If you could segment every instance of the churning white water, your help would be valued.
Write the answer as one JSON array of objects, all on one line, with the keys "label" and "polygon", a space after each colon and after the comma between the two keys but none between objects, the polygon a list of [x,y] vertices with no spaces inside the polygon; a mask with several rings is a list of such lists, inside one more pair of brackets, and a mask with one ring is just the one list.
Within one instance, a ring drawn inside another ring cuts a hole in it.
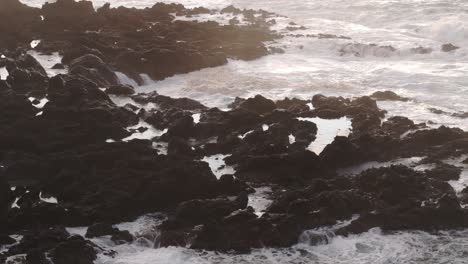
[{"label": "churning white water", "polygon": [[[418,122],[431,122],[432,126],[446,125],[460,127],[468,131],[468,120],[450,115],[468,111],[468,0],[293,0],[165,0],[161,2],[179,2],[189,7],[202,6],[213,8],[221,8],[231,4],[243,8],[262,9],[275,12],[288,17],[278,19],[274,29],[285,33],[289,22],[294,21],[306,28],[289,33],[306,35],[323,33],[346,36],[351,39],[323,39],[289,36],[269,44],[286,49],[286,54],[271,55],[251,62],[230,61],[227,65],[176,76],[157,82],[150,82],[135,89],[139,92],[154,91],[176,97],[188,97],[199,100],[209,106],[226,107],[237,96],[247,97],[258,94],[274,99],[289,97],[311,98],[315,94],[350,96],[368,95],[377,90],[391,90],[412,100],[408,102],[378,102],[381,108],[388,110],[388,116],[404,115]],[[233,255],[201,252],[180,248],[170,248],[156,249],[138,244],[116,246],[112,248],[119,253],[116,258],[101,256],[98,263],[150,264],[160,263],[390,263],[468,263],[468,231],[454,231],[431,234],[420,232],[402,232],[383,235],[377,228],[360,235],[348,237],[331,237],[328,244],[314,246],[304,242],[290,249],[267,249],[257,250],[247,255]],[[121,5],[140,8],[154,5],[154,0],[110,0],[113,6]],[[440,46],[448,43],[461,48],[445,53]],[[45,0],[21,0],[29,5],[40,6]],[[434,114],[430,108],[442,110],[446,114]],[[106,0],[93,0],[96,6],[102,5]],[[421,47],[430,52],[422,54],[417,51]],[[466,181],[466,170],[461,181]]]}]

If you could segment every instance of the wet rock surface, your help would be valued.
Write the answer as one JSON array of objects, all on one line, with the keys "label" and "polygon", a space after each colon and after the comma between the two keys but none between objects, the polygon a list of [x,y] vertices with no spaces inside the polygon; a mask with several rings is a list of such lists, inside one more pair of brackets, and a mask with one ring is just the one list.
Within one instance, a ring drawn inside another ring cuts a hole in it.
[{"label": "wet rock surface", "polygon": [[[84,238],[70,235],[63,226],[90,226],[85,235],[87,239],[108,236],[115,244],[130,243],[135,239],[130,232],[117,229],[114,224],[157,211],[166,212],[169,218],[158,227],[160,234],[157,240],[159,246],[189,246],[195,249],[244,252],[261,247],[286,247],[295,244],[303,230],[331,225],[358,215],[349,225],[338,229],[337,234],[345,235],[364,232],[376,226],[386,231],[407,230],[436,230],[467,227],[468,212],[462,205],[468,201],[466,189],[457,194],[448,182],[460,180],[461,168],[448,164],[446,160],[468,154],[468,133],[460,129],[446,127],[432,128],[401,116],[388,117],[375,100],[408,100],[390,91],[354,98],[316,96],[306,99],[286,98],[277,102],[258,94],[251,98],[236,98],[228,111],[208,107],[190,98],[173,98],[156,93],[136,94],[134,87],[118,84],[115,71],[123,72],[141,84],[143,73],[156,79],[226,63],[227,58],[252,59],[268,54],[263,42],[278,37],[263,24],[274,14],[228,7],[221,12],[242,13],[256,23],[249,26],[224,26],[211,22],[200,23],[174,20],[173,13],[183,15],[210,12],[204,9],[187,9],[180,5],[159,4],[143,10],[103,7],[95,11],[91,3],[62,0],[44,6],[40,9],[27,7],[14,0],[0,2],[0,21],[10,18],[17,32],[0,41],[0,48],[9,50],[0,62],[7,67],[10,74],[6,81],[0,82],[0,245],[14,244],[0,258],[22,254],[32,263],[43,263],[48,255],[56,263],[92,263],[102,250]],[[338,136],[319,153],[310,152],[309,145],[317,141],[319,125],[306,118],[336,119],[345,117],[352,121],[350,136]],[[26,45],[34,38],[43,39],[37,49],[43,52],[61,52],[69,73],[50,77],[36,60],[10,44]],[[412,157],[423,157],[417,165],[433,165],[430,169],[419,170],[402,165],[369,169],[350,177],[336,171],[371,161],[385,162]],[[250,185],[275,187],[271,195],[272,203],[261,214],[249,205],[249,195],[255,192]],[[119,96],[135,103],[118,107],[107,94]],[[140,139],[132,136],[158,130],[159,134]],[[17,11],[18,17],[1,16],[3,10]],[[216,155],[217,168],[212,169],[206,161]],[[11,234],[24,235],[20,242],[12,241]],[[36,107],[45,97],[48,101],[42,109]],[[384,52],[394,52],[393,47],[378,47]],[[212,173],[231,167],[228,174]],[[11,32],[0,23],[0,32]],[[42,14],[47,20],[36,23]],[[58,203],[45,199],[54,196]],[[168,146],[165,153],[158,145]],[[355,49],[348,46],[344,53]],[[17,23],[26,25],[19,30]]]},{"label": "wet rock surface", "polygon": [[[267,20],[277,15],[265,12],[251,10],[247,12],[251,18],[250,25],[240,26],[224,26],[212,21],[200,23],[196,22],[176,20],[174,15],[183,16],[211,12],[203,9],[188,9],[179,4],[169,4],[157,3],[153,7],[140,10],[122,7],[115,8],[105,5],[97,10],[93,8],[92,2],[76,2],[72,0],[63,0],[43,5],[41,9],[28,7],[15,0],[9,0],[2,4],[2,12],[8,13],[0,18],[1,25],[10,24],[10,27],[0,28],[0,33],[10,36],[0,43],[0,48],[11,48],[12,43],[26,48],[33,39],[40,39],[41,43],[35,49],[46,54],[56,50],[64,56],[62,63],[70,67],[70,72],[89,78],[101,87],[106,87],[116,84],[116,76],[110,69],[123,72],[141,84],[143,80],[140,74],[146,74],[157,81],[173,75],[226,64],[228,58],[247,60],[252,60],[270,54],[263,42],[273,40],[279,36],[269,30]],[[11,18],[11,13],[15,13],[17,17]],[[16,33],[11,28],[20,28]]]}]

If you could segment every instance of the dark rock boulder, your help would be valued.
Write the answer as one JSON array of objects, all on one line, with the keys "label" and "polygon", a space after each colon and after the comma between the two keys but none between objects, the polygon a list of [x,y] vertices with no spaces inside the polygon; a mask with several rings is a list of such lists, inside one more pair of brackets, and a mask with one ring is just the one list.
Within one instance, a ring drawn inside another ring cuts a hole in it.
[{"label": "dark rock boulder", "polygon": [[348,226],[337,231],[338,235],[358,233],[364,232],[373,227],[379,227],[385,231],[408,230],[418,230],[431,231],[443,229],[466,228],[466,222],[468,218],[468,214],[460,206],[459,202],[454,194],[444,194],[436,203],[419,207],[417,204],[387,208],[376,212],[362,215]]},{"label": "dark rock boulder", "polygon": [[110,87],[104,91],[108,94],[117,95],[124,95],[128,96],[129,95],[133,95],[135,92],[133,87],[129,85],[125,85],[119,84],[121,85],[114,85]]},{"label": "dark rock boulder", "polygon": [[360,149],[358,145],[355,144],[346,137],[337,136],[332,143],[326,146],[320,154],[320,158],[323,163],[331,167],[338,168],[346,167],[351,166],[357,164],[366,160],[365,155]]},{"label": "dark rock boulder", "polygon": [[92,238],[104,236],[109,235],[111,235],[119,231],[118,229],[113,227],[111,224],[101,223],[97,223],[88,227],[85,237],[88,238]]},{"label": "dark rock boulder", "polygon": [[39,252],[46,252],[52,249],[61,243],[67,240],[70,235],[65,228],[61,227],[50,227],[52,228],[37,229],[32,231],[26,232],[21,240],[18,244],[11,247],[8,251],[10,255],[23,254],[29,252],[33,250]]},{"label": "dark rock boulder", "polygon": [[22,3],[18,0],[5,0],[0,2],[0,32],[2,32],[2,37],[0,40],[0,48],[8,48],[12,50],[16,49],[18,46],[22,45],[27,46],[32,39],[30,36],[35,34],[33,28],[41,21],[40,16],[40,10],[36,8],[30,7]]},{"label": "dark rock boulder", "polygon": [[23,94],[33,96],[44,96],[47,85],[48,79],[44,76],[36,72],[31,72],[27,70],[17,69],[11,71],[9,77],[8,75],[7,81],[11,86],[13,90],[19,94]]},{"label": "dark rock boulder", "polygon": [[420,130],[410,134],[402,140],[402,146],[405,150],[415,152],[419,150],[427,149],[432,146],[442,145],[456,140],[468,138],[468,133],[458,128],[451,128],[442,126],[436,129],[426,130]]},{"label": "dark rock boulder", "polygon": [[189,157],[195,155],[195,150],[188,144],[187,140],[184,139],[179,137],[171,137],[168,143],[168,149],[167,154],[169,155],[178,156],[180,157],[187,156]]},{"label": "dark rock boulder", "polygon": [[301,231],[294,217],[287,215],[272,215],[266,214],[259,219],[250,207],[244,210],[237,211],[226,217],[222,221],[214,222],[204,225],[200,231],[196,235],[190,248],[199,249],[204,249],[222,251],[235,251],[241,253],[245,253],[249,252],[251,248],[259,248],[264,246],[271,247],[287,247],[296,243]]},{"label": "dark rock boulder", "polygon": [[408,118],[399,116],[389,117],[385,122],[382,123],[381,131],[383,135],[389,135],[393,137],[398,138],[407,132],[425,127],[425,125],[423,124],[416,124]]},{"label": "dark rock boulder", "polygon": [[288,153],[273,154],[265,155],[245,155],[242,157],[230,157],[225,160],[229,164],[236,164],[236,177],[237,177],[243,180],[254,182],[264,182],[288,184],[296,183],[298,184],[302,182],[306,179],[312,179],[320,176],[323,172],[320,167],[320,161],[317,155],[307,150],[301,150]]},{"label": "dark rock boulder", "polygon": [[444,44],[441,46],[441,50],[444,52],[448,52],[456,50],[460,48],[460,47],[454,45],[450,43],[446,43],[448,44]]},{"label": "dark rock boulder", "polygon": [[15,56],[14,60],[7,60],[6,65],[9,75],[7,81],[13,90],[18,94],[22,94],[32,96],[41,97],[45,96],[48,83],[47,75],[45,70],[35,58],[28,54],[23,55]]},{"label": "dark rock boulder", "polygon": [[132,99],[136,102],[142,104],[155,103],[159,108],[163,110],[167,110],[173,108],[184,110],[203,110],[207,109],[207,107],[195,100],[188,98],[173,98],[166,96],[160,95],[156,92],[145,94],[140,94],[132,96]]},{"label": "dark rock boulder", "polygon": [[103,60],[95,55],[87,54],[71,61],[69,67],[70,67],[69,72],[74,75],[78,75],[83,77],[95,83],[100,87],[109,87],[113,85],[118,85],[117,77],[113,71],[103,62]]},{"label": "dark rock boulder", "polygon": [[441,163],[437,164],[435,168],[428,170],[426,170],[426,175],[429,177],[444,181],[458,180],[463,169],[452,165]]},{"label": "dark rock boulder", "polygon": [[[177,157],[157,155],[157,150],[153,149],[150,142],[144,141],[133,141],[128,143],[118,143],[108,144],[103,142],[99,145],[82,148],[79,152],[69,151],[58,156],[51,157],[47,162],[48,171],[57,172],[43,180],[45,189],[65,203],[72,203],[74,207],[84,217],[76,219],[83,224],[99,221],[110,222],[129,220],[142,214],[169,208],[187,200],[216,197],[219,193],[217,180],[206,163]],[[108,182],[103,186],[102,182]]]},{"label": "dark rock boulder", "polygon": [[244,109],[258,114],[264,114],[272,111],[276,109],[276,105],[274,101],[268,99],[260,95],[256,95],[255,97],[246,99],[236,98],[236,101],[230,106],[232,107]]},{"label": "dark rock boulder", "polygon": [[46,257],[45,253],[37,249],[33,249],[29,251],[28,250],[26,257],[26,262],[29,264],[51,264],[51,263]]},{"label": "dark rock boulder", "polygon": [[4,178],[3,173],[3,168],[0,168],[0,236],[4,232],[8,231],[6,225],[7,221],[7,217],[8,211],[10,207],[10,203],[12,198],[11,191],[9,185]]},{"label": "dark rock boulder", "polygon": [[284,98],[286,99],[275,101],[277,108],[286,110],[290,112],[296,113],[300,113],[309,111],[310,107],[306,104],[310,103],[308,101],[302,100],[295,98],[289,99],[291,98]]},{"label": "dark rock boulder", "polygon": [[44,21],[44,29],[48,32],[53,32],[72,31],[88,29],[89,30],[97,30],[98,25],[96,25],[96,21],[93,16],[95,12],[93,5],[91,1],[84,1],[64,0],[59,0],[52,3],[45,3],[42,8],[41,13],[46,18]]},{"label": "dark rock boulder", "polygon": [[187,139],[190,137],[191,131],[194,126],[194,121],[192,117],[193,116],[184,116],[176,120],[171,124],[169,125],[167,133],[166,133],[168,137],[178,137],[182,138]]},{"label": "dark rock boulder", "polygon": [[5,235],[1,234],[0,237],[0,246],[9,245],[16,243],[16,240],[7,235]]},{"label": "dark rock boulder", "polygon": [[56,264],[93,264],[97,257],[97,252],[93,245],[89,242],[78,236],[74,236],[63,242],[53,249],[51,253],[51,257],[52,261]]},{"label": "dark rock boulder", "polygon": [[133,236],[130,232],[125,230],[126,231],[118,231],[113,234],[112,233],[111,239],[114,243],[119,244],[130,243],[134,241],[134,237]]},{"label": "dark rock boulder", "polygon": [[391,91],[376,91],[378,92],[374,92],[370,97],[376,100],[381,101],[405,101],[403,102],[409,101],[409,99],[404,97],[402,97]]},{"label": "dark rock boulder", "polygon": [[159,245],[164,247],[171,246],[185,246],[198,233],[197,226],[202,224],[205,225],[209,225],[214,222],[220,221],[232,213],[237,210],[245,209],[247,205],[248,199],[246,194],[244,192],[235,199],[227,198],[222,198],[198,200],[192,200],[181,203],[177,208],[174,216],[164,222],[160,227],[161,231],[161,235],[159,239]]},{"label": "dark rock boulder", "polygon": [[194,225],[202,223],[208,219],[212,220],[221,218],[226,216],[233,212],[233,211],[246,208],[248,199],[246,194],[242,194],[241,196],[236,198],[237,199],[222,198],[207,200],[193,200],[181,203],[176,210],[175,217],[181,221]]}]

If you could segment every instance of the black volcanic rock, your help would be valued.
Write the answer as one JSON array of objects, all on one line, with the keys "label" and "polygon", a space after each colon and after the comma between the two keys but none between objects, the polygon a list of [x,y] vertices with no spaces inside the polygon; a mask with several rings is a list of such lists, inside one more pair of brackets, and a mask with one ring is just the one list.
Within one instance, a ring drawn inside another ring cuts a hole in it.
[{"label": "black volcanic rock", "polygon": [[[3,168],[0,168],[0,234],[1,234],[6,231],[7,231],[6,225],[7,221],[7,213],[10,206],[11,198],[11,193],[9,185],[5,180],[2,174],[4,174],[2,172]],[[4,244],[5,243],[0,243],[0,244]]]},{"label": "black volcanic rock", "polygon": [[288,110],[288,111],[296,113],[300,113],[305,112],[310,110],[309,106],[307,105],[308,101],[302,100],[295,98],[289,99],[291,98],[286,98],[282,100],[280,100],[275,102],[277,107],[277,108],[282,109]]},{"label": "black volcanic rock", "polygon": [[117,78],[114,72],[103,62],[101,58],[91,54],[88,54],[75,59],[70,62],[70,73],[75,75],[79,75],[90,80],[95,83],[100,87],[109,87],[117,84]]},{"label": "black volcanic rock", "polygon": [[297,223],[295,218],[290,215],[269,215],[267,214],[260,218],[254,214],[251,208],[234,212],[220,221],[207,224],[202,227],[201,231],[197,233],[190,248],[199,249],[204,249],[220,251],[229,251],[233,250],[242,253],[248,253],[251,248],[257,248],[265,246],[272,247],[286,247],[297,243],[297,239],[301,231]]},{"label": "black volcanic rock", "polygon": [[134,241],[134,238],[132,234],[128,231],[124,230],[125,231],[118,231],[114,233],[111,237],[111,240],[115,243],[119,245],[119,244],[130,243]]},{"label": "black volcanic rock", "polygon": [[460,47],[454,45],[450,43],[446,43],[448,44],[444,44],[441,46],[441,50],[444,52],[448,52],[459,49]]},{"label": "black volcanic rock", "polygon": [[246,99],[236,98],[235,102],[230,106],[232,107],[239,108],[254,112],[255,113],[260,114],[264,114],[272,111],[276,109],[276,105],[274,101],[268,99],[260,95],[256,95],[255,97]]},{"label": "black volcanic rock", "polygon": [[378,92],[374,92],[370,97],[376,100],[385,101],[407,101],[410,99],[402,97],[391,91],[376,91]]},{"label": "black volcanic rock", "polygon": [[166,96],[160,95],[156,92],[145,94],[138,94],[131,97],[136,102],[142,104],[154,103],[158,105],[159,108],[165,110],[173,108],[184,110],[203,110],[208,108],[199,102],[189,98],[173,98]]},{"label": "black volcanic rock", "polygon": [[118,229],[113,227],[111,224],[101,223],[97,223],[88,227],[85,237],[88,238],[92,238],[104,236],[109,235],[111,235],[119,231],[118,230]]},{"label": "black volcanic rock", "polygon": [[133,87],[129,85],[124,85],[120,84],[118,85],[114,85],[110,87],[104,91],[108,94],[119,95],[131,95],[135,93],[135,92]]},{"label": "black volcanic rock", "polygon": [[2,37],[0,40],[0,48],[7,48],[14,49],[22,44],[26,46],[34,39],[30,38],[35,34],[34,27],[41,21],[39,9],[30,7],[22,3],[18,0],[5,0],[0,2],[0,30]]},{"label": "black volcanic rock", "polygon": [[458,180],[463,169],[449,164],[441,163],[442,164],[437,164],[435,168],[426,171],[427,176],[430,177],[435,178],[439,180],[445,181]]},{"label": "black volcanic rock", "polygon": [[347,137],[337,136],[331,144],[327,145],[324,149],[320,154],[321,161],[329,166],[336,167],[345,167],[357,164],[365,160],[363,154],[358,145],[354,144]]},{"label": "black volcanic rock", "polygon": [[246,208],[248,199],[246,193],[242,197],[238,197],[234,200],[223,198],[225,199],[197,200],[193,200],[181,203],[177,208],[175,216],[178,221],[182,221],[194,225],[202,223],[208,219],[218,219],[228,215],[234,211],[237,210]]},{"label": "black volcanic rock", "polygon": [[97,257],[97,252],[91,243],[85,240],[81,237],[74,236],[69,238],[68,240],[61,243],[51,252],[51,258],[54,263],[59,264],[92,264]]},{"label": "black volcanic rock", "polygon": [[12,246],[8,251],[9,254],[13,255],[25,253],[30,252],[36,252],[32,255],[39,255],[50,250],[54,248],[59,244],[67,240],[70,235],[63,227],[50,227],[52,228],[34,229],[32,231],[26,232],[21,240],[18,244]]}]

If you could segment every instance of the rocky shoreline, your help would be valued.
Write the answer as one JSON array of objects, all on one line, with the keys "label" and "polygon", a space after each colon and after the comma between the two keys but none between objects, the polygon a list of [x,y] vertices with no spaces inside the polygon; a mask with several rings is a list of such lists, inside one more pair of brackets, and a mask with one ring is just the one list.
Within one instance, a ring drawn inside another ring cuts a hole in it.
[{"label": "rocky shoreline", "polygon": [[[98,247],[88,239],[108,235],[115,244],[132,243],[136,238],[132,233],[111,226],[152,212],[163,212],[168,216],[152,238],[157,247],[177,246],[216,251],[245,253],[254,248],[293,246],[304,231],[351,219],[351,223],[335,231],[337,235],[357,234],[379,226],[383,231],[414,230],[433,231],[468,227],[468,188],[457,192],[448,182],[459,180],[461,168],[446,163],[446,159],[468,157],[468,131],[442,126],[435,129],[399,116],[386,118],[386,113],[377,106],[376,100],[408,100],[388,91],[357,98],[330,97],[316,95],[308,100],[289,98],[273,101],[260,95],[250,98],[236,98],[228,110],[208,107],[190,98],[171,98],[157,93],[137,94],[132,86],[120,83],[116,71],[124,74],[141,84],[143,73],[153,80],[227,63],[228,59],[252,60],[279,51],[267,48],[264,43],[282,37],[269,29],[276,15],[263,11],[245,10],[229,7],[219,12],[244,15],[250,22],[245,26],[234,21],[224,26],[214,22],[178,21],[174,17],[214,12],[203,8],[187,9],[180,5],[157,4],[148,9],[111,8],[107,5],[95,10],[91,3],[60,0],[39,9],[28,7],[15,0],[0,1],[0,26],[0,44],[0,68],[5,67],[9,74],[6,80],[0,80],[0,230],[1,261],[16,255],[26,263],[93,263],[98,253],[118,257],[111,249]],[[352,131],[349,136],[338,136],[318,154],[307,149],[317,138],[318,125],[307,118],[333,120],[345,117],[351,119]],[[50,76],[37,60],[27,53],[32,40],[41,40],[34,50],[48,54],[57,52],[63,57],[61,67],[68,69],[68,73]],[[341,175],[338,170],[373,161],[384,162],[421,156],[417,163],[422,169],[401,165],[369,169],[352,176]],[[261,215],[249,206],[249,197],[257,186],[271,186],[271,203]],[[204,158],[222,154],[224,165],[233,168],[234,174],[215,175]],[[70,234],[64,227],[89,226],[85,237]],[[160,131],[143,140],[131,136],[150,130]],[[130,99],[133,103],[119,106],[109,96]],[[322,241],[327,238],[316,236],[311,241]],[[22,235],[18,242],[12,235]]]}]

